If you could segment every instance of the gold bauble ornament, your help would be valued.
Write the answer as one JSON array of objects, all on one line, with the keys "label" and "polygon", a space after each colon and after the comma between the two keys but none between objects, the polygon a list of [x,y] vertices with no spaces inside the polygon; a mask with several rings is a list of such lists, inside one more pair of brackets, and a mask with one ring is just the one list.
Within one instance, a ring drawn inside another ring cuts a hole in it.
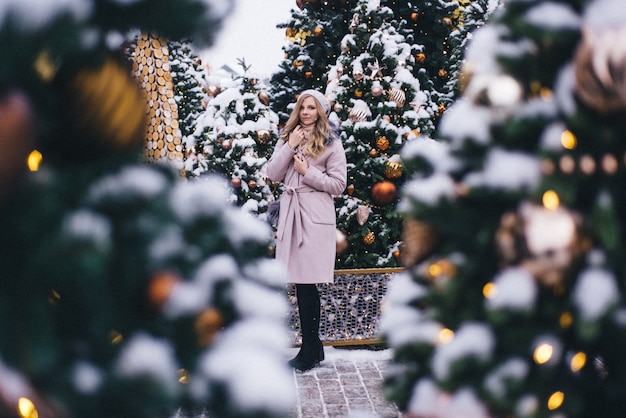
[{"label": "gold bauble ornament", "polygon": [[369,152],[369,156],[373,158],[377,156],[378,155],[378,151],[375,149],[371,149]]},{"label": "gold bauble ornament", "polygon": [[412,12],[410,16],[411,16],[411,20],[416,21],[418,18],[418,13],[416,12]]},{"label": "gold bauble ornament", "polygon": [[66,144],[69,152],[100,157],[103,151],[122,152],[141,149],[144,141],[148,110],[147,103],[142,91],[126,65],[115,58],[109,57],[99,67],[83,67],[78,69],[67,85],[66,114],[71,125],[67,126],[76,132],[75,142]]},{"label": "gold bauble ornament", "polygon": [[393,182],[385,180],[377,183],[373,186],[371,191],[372,197],[376,203],[384,205],[390,203],[396,198],[397,194],[397,187]]},{"label": "gold bauble ornament", "polygon": [[394,179],[402,177],[403,173],[403,164],[400,162],[392,161],[388,161],[386,164],[385,176],[390,179]]},{"label": "gold bauble ornament", "polygon": [[256,181],[254,180],[249,180],[248,183],[248,187],[251,189],[255,189],[257,186],[258,185]]},{"label": "gold bauble ornament", "polygon": [[318,26],[318,27],[315,28],[313,32],[314,34],[314,36],[319,37],[323,35],[323,28]]},{"label": "gold bauble ornament", "polygon": [[347,186],[347,191],[350,196],[352,196],[354,192],[355,188],[354,184],[351,184]]},{"label": "gold bauble ornament", "polygon": [[260,144],[266,144],[270,141],[271,137],[271,134],[269,130],[264,129],[256,131],[257,137],[257,142]]},{"label": "gold bauble ornament", "polygon": [[370,231],[365,235],[363,236],[362,241],[367,245],[372,245],[375,241],[375,236],[374,232]]},{"label": "gold bauble ornament", "polygon": [[448,71],[444,69],[440,69],[438,72],[438,76],[441,77],[446,77],[448,75]]},{"label": "gold bauble ornament", "polygon": [[448,17],[444,17],[442,20],[442,24],[445,26],[451,26],[452,24],[452,19]]},{"label": "gold bauble ornament", "polygon": [[305,77],[308,78],[314,77],[313,76],[313,72],[311,71],[306,71],[305,73]]},{"label": "gold bauble ornament", "polygon": [[406,99],[406,95],[404,91],[403,90],[399,88],[395,87],[391,88],[388,94],[388,99],[396,103],[398,107],[403,107],[405,103]]},{"label": "gold bauble ornament", "polygon": [[353,122],[361,122],[366,120],[368,115],[366,111],[363,109],[354,107],[349,113],[349,119]]},{"label": "gold bauble ornament", "polygon": [[363,96],[363,91],[359,89],[358,89],[354,91],[354,97],[357,98],[362,98]]},{"label": "gold bauble ornament", "polygon": [[379,150],[384,151],[388,149],[389,145],[389,140],[384,136],[382,136],[378,138],[376,142],[376,146]]},{"label": "gold bauble ornament", "polygon": [[418,63],[424,63],[426,59],[426,54],[422,52],[420,52],[416,54],[416,59]]},{"label": "gold bauble ornament", "polygon": [[222,149],[227,150],[228,150],[231,148],[232,144],[230,139],[224,139],[221,144]]}]

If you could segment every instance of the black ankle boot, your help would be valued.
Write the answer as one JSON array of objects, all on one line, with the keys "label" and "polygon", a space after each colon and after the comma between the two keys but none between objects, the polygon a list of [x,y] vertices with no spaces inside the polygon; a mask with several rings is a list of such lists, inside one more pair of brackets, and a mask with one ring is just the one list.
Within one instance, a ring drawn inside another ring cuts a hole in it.
[{"label": "black ankle boot", "polygon": [[304,343],[297,355],[293,359],[289,361],[289,365],[295,369],[304,372],[312,369],[320,364],[320,362],[324,360],[324,351],[322,342],[318,337],[317,342],[311,343]]}]

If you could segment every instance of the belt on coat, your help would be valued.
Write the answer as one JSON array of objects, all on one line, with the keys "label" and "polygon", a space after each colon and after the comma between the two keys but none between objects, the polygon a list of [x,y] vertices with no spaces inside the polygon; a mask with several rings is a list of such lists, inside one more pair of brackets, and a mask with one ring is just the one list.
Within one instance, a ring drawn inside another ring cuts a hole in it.
[{"label": "belt on coat", "polygon": [[295,218],[295,223],[296,237],[298,246],[301,246],[303,242],[302,221],[299,198],[298,195],[303,192],[314,192],[316,190],[308,186],[302,186],[295,186],[297,187],[289,186],[285,186],[283,192],[287,196],[289,196],[287,208],[283,208],[281,203],[281,212],[286,209],[287,213],[285,220],[285,222],[279,222],[277,233],[277,237],[282,240],[285,232],[285,223],[289,223],[293,224]]}]

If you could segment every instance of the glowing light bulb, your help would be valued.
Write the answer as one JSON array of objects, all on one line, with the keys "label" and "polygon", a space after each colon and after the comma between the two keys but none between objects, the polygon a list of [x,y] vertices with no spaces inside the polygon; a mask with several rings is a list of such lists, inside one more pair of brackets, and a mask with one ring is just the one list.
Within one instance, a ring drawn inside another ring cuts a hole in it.
[{"label": "glowing light bulb", "polygon": [[30,399],[22,397],[18,401],[18,412],[22,418],[38,418],[38,413],[36,408],[34,404]]},{"label": "glowing light bulb", "polygon": [[485,298],[490,299],[494,297],[497,293],[497,286],[492,282],[488,282],[483,288],[483,294]]},{"label": "glowing light bulb", "polygon": [[573,315],[569,312],[565,312],[560,315],[559,320],[559,324],[561,328],[568,328],[572,325],[573,321]]},{"label": "glowing light bulb", "polygon": [[585,366],[587,357],[585,353],[581,352],[577,352],[572,358],[570,362],[570,367],[573,372],[577,372],[579,371]]},{"label": "glowing light bulb", "polygon": [[438,336],[438,341],[443,344],[447,343],[452,340],[454,336],[454,332],[449,329],[445,328],[440,331],[440,332]]},{"label": "glowing light bulb", "polygon": [[559,207],[560,203],[560,200],[558,195],[555,191],[551,190],[548,190],[543,194],[542,198],[542,202],[544,206],[547,210],[555,210]]},{"label": "glowing light bulb", "polygon": [[558,408],[563,404],[564,398],[564,393],[560,391],[557,391],[552,394],[548,400],[548,407],[550,410],[554,410]]},{"label": "glowing light bulb", "polygon": [[38,170],[41,162],[43,158],[42,154],[38,150],[34,150],[28,155],[27,159],[27,163],[29,170],[34,172]]},{"label": "glowing light bulb", "polygon": [[572,150],[573,149],[577,146],[577,139],[575,135],[570,131],[566,130],[561,134],[561,138],[560,138],[562,146],[566,149]]},{"label": "glowing light bulb", "polygon": [[533,355],[534,361],[538,364],[544,364],[548,362],[551,358],[553,353],[553,348],[550,344],[544,343],[538,346],[535,350]]},{"label": "glowing light bulb", "polygon": [[428,271],[432,278],[433,277],[437,277],[441,275],[442,273],[442,271],[441,266],[435,263],[433,263],[428,267]]}]

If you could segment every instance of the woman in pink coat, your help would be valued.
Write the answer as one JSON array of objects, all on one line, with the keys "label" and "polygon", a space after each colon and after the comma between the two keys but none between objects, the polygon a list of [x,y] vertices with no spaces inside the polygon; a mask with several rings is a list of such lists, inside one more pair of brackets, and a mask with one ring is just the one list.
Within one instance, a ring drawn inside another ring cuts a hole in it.
[{"label": "woman in pink coat", "polygon": [[333,196],[342,193],[346,187],[347,175],[346,156],[338,135],[329,122],[330,103],[323,94],[314,90],[306,90],[301,93],[281,135],[267,166],[268,177],[273,181],[283,182],[276,242],[276,258],[287,266],[291,281],[296,284],[296,291],[302,336],[302,344],[298,355],[288,363],[296,369],[303,371],[311,369],[324,359],[323,345],[319,337],[320,301],[316,283],[332,283],[334,279],[334,270],[336,251],[336,215]]}]

